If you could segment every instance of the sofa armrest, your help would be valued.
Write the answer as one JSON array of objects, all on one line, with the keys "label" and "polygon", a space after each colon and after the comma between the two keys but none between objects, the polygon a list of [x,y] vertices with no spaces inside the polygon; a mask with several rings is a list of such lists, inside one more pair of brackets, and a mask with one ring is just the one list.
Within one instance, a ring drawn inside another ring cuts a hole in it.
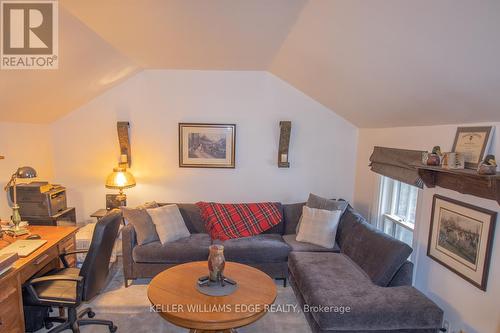
[{"label": "sofa armrest", "polygon": [[414,266],[412,262],[408,261],[406,261],[400,268],[396,273],[389,283],[388,287],[409,286],[413,285],[412,284],[413,278],[413,268]]},{"label": "sofa armrest", "polygon": [[123,270],[125,279],[133,278],[133,262],[134,262],[132,253],[134,248],[137,244],[136,235],[134,227],[130,224],[129,224],[122,228],[122,248],[123,266]]}]

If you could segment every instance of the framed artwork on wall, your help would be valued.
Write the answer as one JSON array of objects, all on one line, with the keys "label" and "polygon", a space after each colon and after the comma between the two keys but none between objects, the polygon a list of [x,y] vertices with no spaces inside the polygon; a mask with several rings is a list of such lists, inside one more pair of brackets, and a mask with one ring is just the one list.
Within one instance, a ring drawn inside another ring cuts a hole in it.
[{"label": "framed artwork on wall", "polygon": [[427,255],[431,258],[449,269],[480,289],[486,291],[493,239],[497,213],[492,211],[438,195],[434,195],[433,200]]},{"label": "framed artwork on wall", "polygon": [[482,127],[458,127],[454,141],[452,151],[464,155],[465,168],[476,169],[485,156],[489,147],[493,133],[493,126],[486,126]]},{"label": "framed artwork on wall", "polygon": [[186,167],[209,168],[235,168],[235,148],[236,128],[236,124],[217,124],[195,123],[179,123],[179,167]]}]

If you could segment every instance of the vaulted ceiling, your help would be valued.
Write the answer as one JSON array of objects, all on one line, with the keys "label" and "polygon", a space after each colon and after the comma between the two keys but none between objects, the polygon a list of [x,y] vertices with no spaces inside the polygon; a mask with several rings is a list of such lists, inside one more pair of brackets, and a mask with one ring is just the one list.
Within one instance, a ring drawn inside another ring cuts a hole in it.
[{"label": "vaulted ceiling", "polygon": [[0,121],[48,123],[70,112],[136,72],[145,69],[265,70],[278,76],[359,127],[380,127],[490,121],[500,120],[500,44],[497,39],[500,28],[500,1],[494,0],[257,0],[59,0],[60,61],[58,70],[21,71],[17,70],[0,70]]},{"label": "vaulted ceiling", "polygon": [[76,109],[120,81],[137,71],[139,67],[129,58],[115,49],[79,20],[59,6],[59,70],[0,70],[0,121],[39,123],[48,123]]}]

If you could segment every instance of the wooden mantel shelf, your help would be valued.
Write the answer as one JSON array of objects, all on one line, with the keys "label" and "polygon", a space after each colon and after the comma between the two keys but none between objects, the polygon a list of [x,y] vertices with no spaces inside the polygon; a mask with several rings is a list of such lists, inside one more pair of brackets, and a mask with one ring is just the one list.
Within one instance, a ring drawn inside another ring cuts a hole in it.
[{"label": "wooden mantel shelf", "polygon": [[453,190],[464,194],[468,194],[487,199],[496,200],[500,205],[500,171],[495,175],[481,175],[477,174],[476,170],[466,169],[446,169],[439,167],[420,165],[414,167],[416,167],[420,176],[427,187],[432,188],[436,186]]}]

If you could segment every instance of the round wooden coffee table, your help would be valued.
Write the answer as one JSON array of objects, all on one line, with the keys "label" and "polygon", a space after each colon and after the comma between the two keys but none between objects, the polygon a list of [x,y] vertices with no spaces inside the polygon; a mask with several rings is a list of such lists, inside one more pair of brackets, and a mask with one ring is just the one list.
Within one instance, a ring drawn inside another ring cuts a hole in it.
[{"label": "round wooden coffee table", "polygon": [[159,274],[153,279],[148,287],[148,297],[154,308],[164,318],[175,325],[189,329],[193,332],[234,332],[236,328],[250,324],[264,316],[269,306],[273,304],[277,295],[277,289],[273,280],[266,274],[259,270],[246,265],[230,262],[226,262],[224,274],[237,282],[238,286],[237,290],[230,295],[217,297],[204,295],[196,290],[197,278],[208,274],[208,266],[206,261],[182,264],[166,270]]}]

